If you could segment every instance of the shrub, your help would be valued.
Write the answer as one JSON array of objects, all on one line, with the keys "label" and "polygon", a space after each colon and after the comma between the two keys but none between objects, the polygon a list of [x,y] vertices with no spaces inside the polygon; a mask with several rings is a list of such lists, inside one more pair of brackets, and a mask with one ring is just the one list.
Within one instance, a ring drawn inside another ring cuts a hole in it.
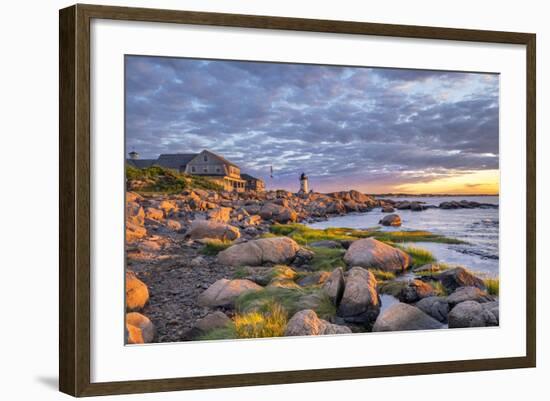
[{"label": "shrub", "polygon": [[178,193],[186,189],[194,189],[192,188],[220,191],[224,189],[222,187],[209,179],[204,177],[180,173],[176,170],[166,168],[156,165],[141,169],[126,164],[126,176],[127,180],[141,180],[146,182],[147,184],[144,188],[140,189],[140,192]]}]

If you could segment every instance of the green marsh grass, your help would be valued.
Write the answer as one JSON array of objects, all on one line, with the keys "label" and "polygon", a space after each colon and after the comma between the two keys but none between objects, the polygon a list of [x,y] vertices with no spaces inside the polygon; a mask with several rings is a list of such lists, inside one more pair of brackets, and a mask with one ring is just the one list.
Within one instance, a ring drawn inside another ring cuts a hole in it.
[{"label": "green marsh grass", "polygon": [[314,256],[309,264],[314,270],[318,270],[331,271],[338,267],[343,267],[344,269],[346,265],[343,258],[345,251],[344,249],[336,248],[314,247],[310,247],[309,249],[314,252]]},{"label": "green marsh grass", "polygon": [[313,242],[324,240],[342,241],[347,240],[354,240],[364,238],[374,238],[384,242],[398,243],[409,242],[432,242],[454,244],[460,244],[465,242],[456,239],[443,236],[426,231],[395,231],[389,232],[372,229],[363,230],[348,228],[338,228],[332,227],[324,229],[314,229],[298,223],[293,223],[289,224],[273,224],[270,229],[271,236],[287,236],[293,239],[301,245],[307,245]]}]

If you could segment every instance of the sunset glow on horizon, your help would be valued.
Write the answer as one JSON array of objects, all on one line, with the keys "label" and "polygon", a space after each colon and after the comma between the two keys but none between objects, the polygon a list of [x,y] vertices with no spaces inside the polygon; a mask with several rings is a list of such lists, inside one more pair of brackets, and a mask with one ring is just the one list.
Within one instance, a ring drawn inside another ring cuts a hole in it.
[{"label": "sunset glow on horizon", "polygon": [[499,178],[500,180],[499,170],[484,170],[474,172],[462,173],[456,176],[437,179],[427,182],[411,184],[407,184],[396,186],[393,192],[416,194],[445,194],[468,195],[480,194],[491,195],[499,195]]}]

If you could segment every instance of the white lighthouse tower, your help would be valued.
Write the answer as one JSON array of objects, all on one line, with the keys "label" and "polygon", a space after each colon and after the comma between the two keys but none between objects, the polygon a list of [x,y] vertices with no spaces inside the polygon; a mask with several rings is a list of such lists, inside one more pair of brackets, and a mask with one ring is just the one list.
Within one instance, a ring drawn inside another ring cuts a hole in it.
[{"label": "white lighthouse tower", "polygon": [[301,193],[305,194],[309,193],[308,177],[304,174],[306,173],[302,173],[300,177],[300,189],[299,193]]}]

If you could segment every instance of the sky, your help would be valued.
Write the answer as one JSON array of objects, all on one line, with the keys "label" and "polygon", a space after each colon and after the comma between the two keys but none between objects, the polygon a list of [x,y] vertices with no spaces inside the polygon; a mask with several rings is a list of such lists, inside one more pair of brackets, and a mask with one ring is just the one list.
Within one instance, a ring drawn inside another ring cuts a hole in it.
[{"label": "sky", "polygon": [[[400,69],[274,63],[137,56],[126,56],[126,151],[137,151],[142,159],[157,158],[160,153],[198,153],[206,148],[240,165],[241,171],[264,179],[269,189],[281,188],[296,191],[299,187],[299,175],[304,172],[308,175],[310,188],[321,193],[354,189],[367,193],[497,194],[499,179],[499,78],[496,74]],[[269,176],[273,166],[273,179]]]}]

